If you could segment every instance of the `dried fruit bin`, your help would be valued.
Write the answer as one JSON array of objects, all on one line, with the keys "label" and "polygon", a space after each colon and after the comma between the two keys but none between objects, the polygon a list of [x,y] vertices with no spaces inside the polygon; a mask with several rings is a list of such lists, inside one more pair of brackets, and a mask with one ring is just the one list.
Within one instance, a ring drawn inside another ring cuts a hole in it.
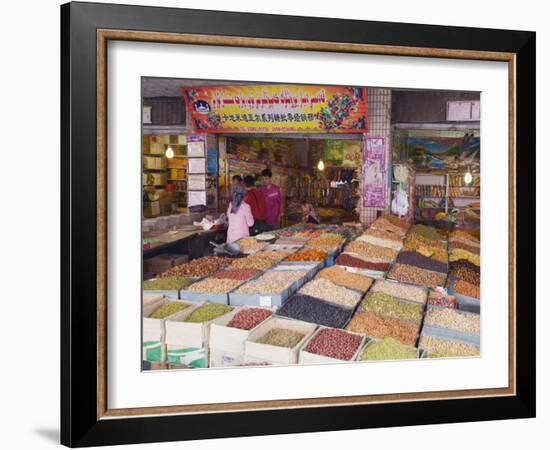
[{"label": "dried fruit bin", "polygon": [[324,329],[331,329],[331,328],[320,326],[318,330],[313,333],[301,347],[299,354],[299,364],[315,364],[338,363],[348,362],[356,360],[365,343],[368,339],[364,334],[336,329],[335,330],[360,337],[360,341],[351,358],[344,360],[306,351],[305,349],[312,340]]},{"label": "dried fruit bin", "polygon": [[[357,355],[355,360],[359,362],[368,362],[391,361],[397,361],[395,360],[403,361],[407,359],[370,359],[372,360],[364,359],[366,360],[361,359],[363,353],[368,346],[373,344],[382,340],[383,339],[374,338],[370,337],[366,337],[365,343],[361,348]],[[408,345],[402,344],[405,347],[415,351],[416,353],[416,359],[424,358],[425,351],[416,347]]]},{"label": "dried fruit bin", "polygon": [[455,283],[452,280],[450,286],[448,289],[448,293],[456,298],[458,305],[458,309],[464,311],[473,313],[480,314],[480,299],[473,297],[468,296],[461,294],[455,292],[453,288]]},{"label": "dried fruit bin", "polygon": [[[316,331],[318,325],[300,321],[276,317],[272,317],[264,322],[251,333],[245,343],[245,359],[252,358],[274,364],[296,364],[298,361],[299,351],[308,338]],[[283,347],[267,344],[263,344],[256,341],[275,328],[280,328],[298,332],[304,334],[303,338],[292,348]]]},{"label": "dried fruit bin", "polygon": [[[209,340],[211,349],[215,349],[222,352],[231,352],[242,356],[244,353],[244,344],[250,334],[269,318],[265,319],[249,330],[227,326],[238,313],[247,309],[260,308],[257,306],[242,306],[234,308],[231,312],[212,321],[210,325],[210,335]],[[275,309],[265,308],[261,309],[265,309],[273,314]]]}]

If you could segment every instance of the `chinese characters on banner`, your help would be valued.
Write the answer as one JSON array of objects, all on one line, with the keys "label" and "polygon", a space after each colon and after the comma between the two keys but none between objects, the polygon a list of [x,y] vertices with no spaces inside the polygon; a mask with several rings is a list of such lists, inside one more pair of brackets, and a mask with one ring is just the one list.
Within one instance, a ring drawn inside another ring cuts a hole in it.
[{"label": "chinese characters on banner", "polygon": [[189,115],[195,132],[222,133],[232,132],[247,133],[284,133],[291,132],[315,133],[368,132],[367,121],[366,89],[352,87],[275,85],[252,85],[248,86],[211,86],[182,88]]},{"label": "chinese characters on banner", "polygon": [[386,176],[385,171],[385,139],[382,137],[374,137],[364,136],[363,143],[363,163],[362,167],[363,201],[363,207],[370,207],[381,208],[385,207],[385,180]]}]

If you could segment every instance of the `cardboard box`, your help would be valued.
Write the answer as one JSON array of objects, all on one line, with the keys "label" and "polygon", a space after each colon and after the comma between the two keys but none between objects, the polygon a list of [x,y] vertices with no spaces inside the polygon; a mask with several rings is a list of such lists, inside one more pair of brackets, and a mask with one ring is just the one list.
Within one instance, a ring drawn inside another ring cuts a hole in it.
[{"label": "cardboard box", "polygon": [[[227,325],[233,318],[238,313],[243,310],[252,307],[248,306],[244,306],[242,307],[238,307],[229,313],[225,315],[213,320],[210,326],[210,335],[209,340],[211,349],[215,348],[220,351],[225,351],[241,355],[244,354],[245,346],[245,342],[253,331],[263,324],[268,318],[250,330],[245,330],[237,328],[229,327]],[[268,309],[273,313],[273,309],[265,308]]]},{"label": "cardboard box", "polygon": [[[297,364],[299,351],[302,346],[313,333],[317,329],[317,325],[305,322],[289,319],[285,319],[277,317],[272,317],[264,322],[251,333],[245,344],[245,355],[257,359],[280,364]],[[256,342],[256,341],[274,328],[282,328],[297,331],[305,334],[301,340],[295,347],[291,348],[280,347]]]},{"label": "cardboard box", "polygon": [[244,356],[243,353],[237,353],[214,348],[211,347],[209,350],[209,368],[229,367],[233,367],[242,365]]},{"label": "cardboard box", "polygon": [[165,334],[166,336],[165,325],[166,319],[176,319],[184,314],[185,318],[189,314],[196,308],[196,304],[189,302],[182,302],[189,306],[185,309],[163,319],[150,318],[151,314],[161,306],[166,303],[174,301],[181,302],[174,298],[163,297],[159,300],[153,300],[151,296],[143,303],[142,316],[143,314],[142,323],[143,359],[147,361],[163,363],[166,359]]},{"label": "cardboard box", "polygon": [[361,340],[357,348],[352,357],[348,360],[343,360],[308,352],[304,350],[312,339],[314,339],[322,329],[327,329],[328,327],[321,326],[316,332],[312,334],[302,346],[299,352],[299,364],[316,364],[337,363],[341,363],[346,362],[355,361],[363,347],[367,338],[364,334],[357,333],[345,330],[338,330],[361,337]]},{"label": "cardboard box", "polygon": [[166,360],[172,369],[181,368],[208,368],[208,348],[204,347],[199,347],[199,348],[176,345],[167,345],[166,355]]},{"label": "cardboard box", "polygon": [[159,274],[164,272],[175,266],[180,265],[186,263],[189,259],[189,255],[173,254],[163,254],[147,259],[147,263],[148,271]]}]

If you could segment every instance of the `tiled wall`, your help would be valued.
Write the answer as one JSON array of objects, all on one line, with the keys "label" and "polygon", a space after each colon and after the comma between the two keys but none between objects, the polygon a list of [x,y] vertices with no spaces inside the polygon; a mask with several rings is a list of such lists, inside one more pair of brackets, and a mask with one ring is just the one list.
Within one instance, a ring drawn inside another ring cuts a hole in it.
[{"label": "tiled wall", "polygon": [[386,177],[386,209],[370,208],[363,208],[361,198],[359,207],[360,219],[363,225],[369,225],[376,219],[378,215],[385,211],[388,211],[391,199],[391,188],[390,190],[391,177],[391,90],[382,88],[367,88],[367,99],[368,111],[369,129],[368,136],[384,137],[386,146],[386,166],[387,170]]}]

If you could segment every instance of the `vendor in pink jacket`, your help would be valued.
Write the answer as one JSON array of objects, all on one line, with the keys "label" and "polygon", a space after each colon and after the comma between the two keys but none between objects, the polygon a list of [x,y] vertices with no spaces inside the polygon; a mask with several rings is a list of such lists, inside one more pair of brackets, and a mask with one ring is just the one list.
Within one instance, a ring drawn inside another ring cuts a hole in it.
[{"label": "vendor in pink jacket", "polygon": [[254,220],[250,206],[245,202],[243,200],[246,193],[246,189],[242,187],[237,187],[232,192],[232,198],[227,211],[228,222],[227,239],[227,243],[231,243],[249,235],[249,228],[254,224]]},{"label": "vendor in pink jacket", "polygon": [[265,169],[261,172],[263,179],[263,185],[260,189],[260,192],[264,195],[266,203],[266,221],[269,226],[274,229],[279,227],[279,219],[282,209],[283,198],[279,187],[273,184],[272,179],[272,173],[270,169]]}]

